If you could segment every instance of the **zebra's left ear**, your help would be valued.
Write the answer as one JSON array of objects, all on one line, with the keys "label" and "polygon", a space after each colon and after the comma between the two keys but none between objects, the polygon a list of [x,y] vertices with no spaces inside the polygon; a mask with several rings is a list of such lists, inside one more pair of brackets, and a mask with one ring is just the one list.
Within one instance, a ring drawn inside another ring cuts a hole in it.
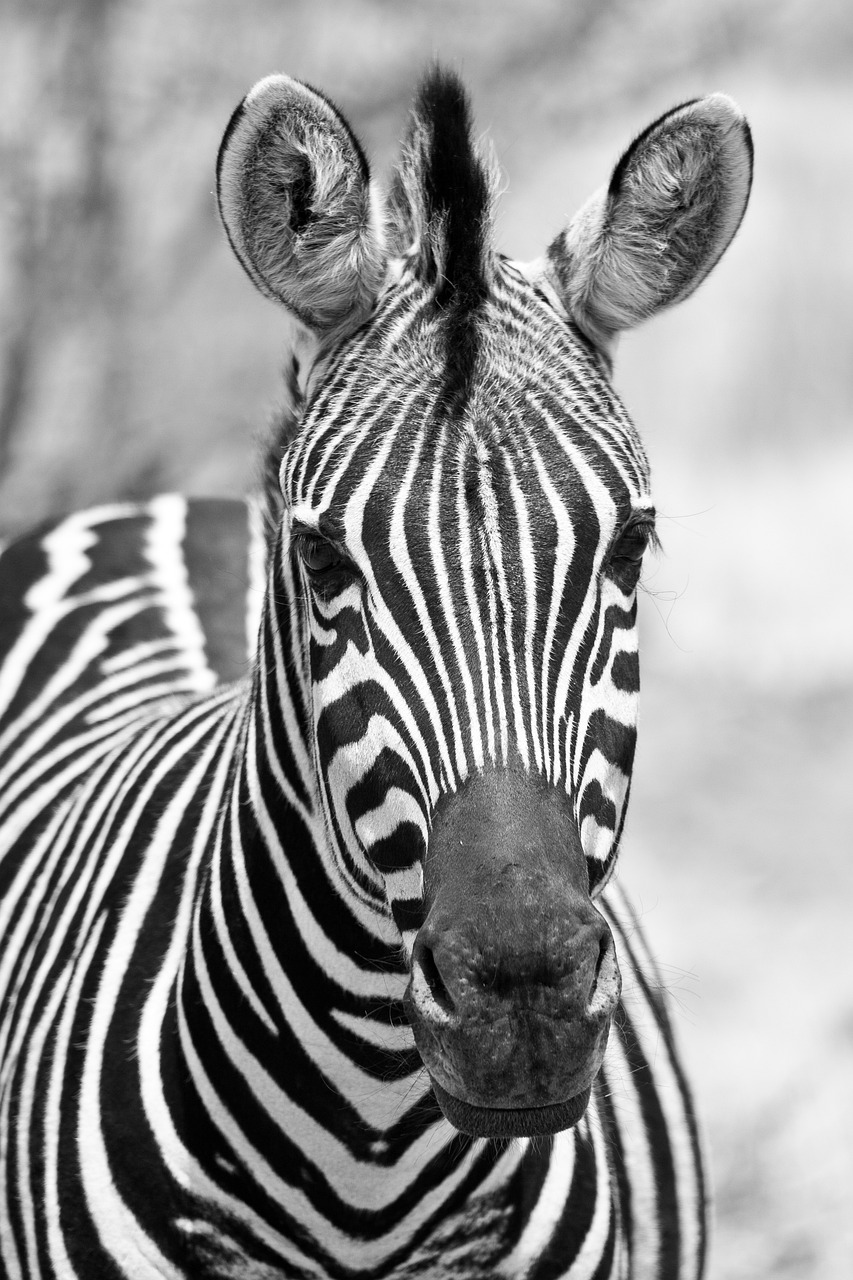
[{"label": "zebra's left ear", "polygon": [[748,124],[736,104],[725,95],[715,94],[677,107],[650,125],[630,146],[615,167],[608,187],[593,195],[547,250],[546,271],[576,323],[602,348],[617,333],[686,298],[715,266],[737,231],[746,208],[752,179],[752,142]]},{"label": "zebra's left ear", "polygon": [[252,280],[263,293],[278,301],[317,335],[356,327],[371,308],[385,273],[386,257],[379,202],[361,146],[338,110],[317,91],[282,74],[260,80],[237,108],[222,139],[217,165],[217,191],[220,211],[232,248]]}]

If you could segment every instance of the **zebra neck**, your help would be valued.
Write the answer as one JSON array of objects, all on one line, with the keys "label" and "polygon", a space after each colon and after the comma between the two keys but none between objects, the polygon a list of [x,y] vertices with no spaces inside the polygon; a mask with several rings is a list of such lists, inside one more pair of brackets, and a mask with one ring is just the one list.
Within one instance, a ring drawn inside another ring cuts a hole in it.
[{"label": "zebra neck", "polygon": [[[328,1129],[340,1129],[342,1113],[352,1144],[385,1144],[390,1131],[408,1115],[407,1144],[411,1135],[411,1110],[426,1102],[430,1090],[401,1008],[406,976],[398,932],[384,903],[382,908],[330,844],[316,792],[296,624],[278,578],[264,609],[251,693],[235,731],[232,768],[219,796],[208,796],[218,813],[198,886],[185,954],[176,980],[182,1074],[191,1080],[202,1075],[206,1095],[224,1093],[204,1109],[212,1116],[259,1105],[266,1118],[257,1135],[258,1146],[324,1121],[316,1112],[329,1108]],[[318,1134],[305,1133],[309,1149]]]}]

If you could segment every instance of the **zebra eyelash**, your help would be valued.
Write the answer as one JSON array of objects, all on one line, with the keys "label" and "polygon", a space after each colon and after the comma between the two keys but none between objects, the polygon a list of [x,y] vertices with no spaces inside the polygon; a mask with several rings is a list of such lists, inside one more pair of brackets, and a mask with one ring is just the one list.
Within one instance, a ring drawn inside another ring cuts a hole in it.
[{"label": "zebra eyelash", "polygon": [[654,511],[648,516],[644,517],[640,523],[642,524],[646,540],[645,551],[656,554],[660,553],[662,549],[662,544],[657,529]]}]

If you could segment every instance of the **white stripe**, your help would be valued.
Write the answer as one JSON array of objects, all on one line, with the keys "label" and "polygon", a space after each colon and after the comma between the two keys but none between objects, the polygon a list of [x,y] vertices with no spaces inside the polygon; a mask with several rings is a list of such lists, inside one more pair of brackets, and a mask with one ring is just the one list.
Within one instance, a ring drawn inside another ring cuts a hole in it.
[{"label": "white stripe", "polygon": [[217,676],[207,661],[204,633],[195,609],[182,545],[186,532],[187,499],[178,495],[161,495],[150,502],[148,509],[152,518],[146,528],[145,553],[152,567],[152,583],[162,596],[161,604],[169,630],[175,635],[181,647],[181,654],[198,691],[210,691],[216,686]]},{"label": "white stripe", "polygon": [[571,1188],[574,1173],[576,1145],[575,1130],[560,1132],[554,1137],[547,1174],[541,1187],[538,1199],[514,1248],[500,1268],[502,1274],[513,1279],[523,1276],[545,1249],[563,1210]]}]

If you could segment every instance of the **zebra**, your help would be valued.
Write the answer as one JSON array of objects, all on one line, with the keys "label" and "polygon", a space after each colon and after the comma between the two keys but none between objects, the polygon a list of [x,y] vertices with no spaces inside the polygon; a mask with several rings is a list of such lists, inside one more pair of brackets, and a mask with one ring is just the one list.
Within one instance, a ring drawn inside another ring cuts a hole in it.
[{"label": "zebra", "polygon": [[197,1278],[676,1278],[703,1274],[709,1193],[697,1121],[659,975],[626,895],[612,879],[628,799],[639,689],[635,603],[644,552],[656,539],[646,454],[610,382],[618,333],[688,296],[717,262],[740,225],[751,185],[752,141],[741,111],[722,94],[686,102],[658,118],[628,146],[608,180],[533,264],[511,261],[492,246],[498,167],[473,139],[471,107],[458,76],[437,66],[423,78],[388,192],[381,191],[348,121],[324,94],[283,74],[260,80],[234,112],[219,150],[216,189],[227,238],[249,278],[289,316],[282,405],[264,452],[258,497],[246,502],[166,496],[101,506],[54,521],[10,543],[0,558],[0,1251],[5,1278]]}]

